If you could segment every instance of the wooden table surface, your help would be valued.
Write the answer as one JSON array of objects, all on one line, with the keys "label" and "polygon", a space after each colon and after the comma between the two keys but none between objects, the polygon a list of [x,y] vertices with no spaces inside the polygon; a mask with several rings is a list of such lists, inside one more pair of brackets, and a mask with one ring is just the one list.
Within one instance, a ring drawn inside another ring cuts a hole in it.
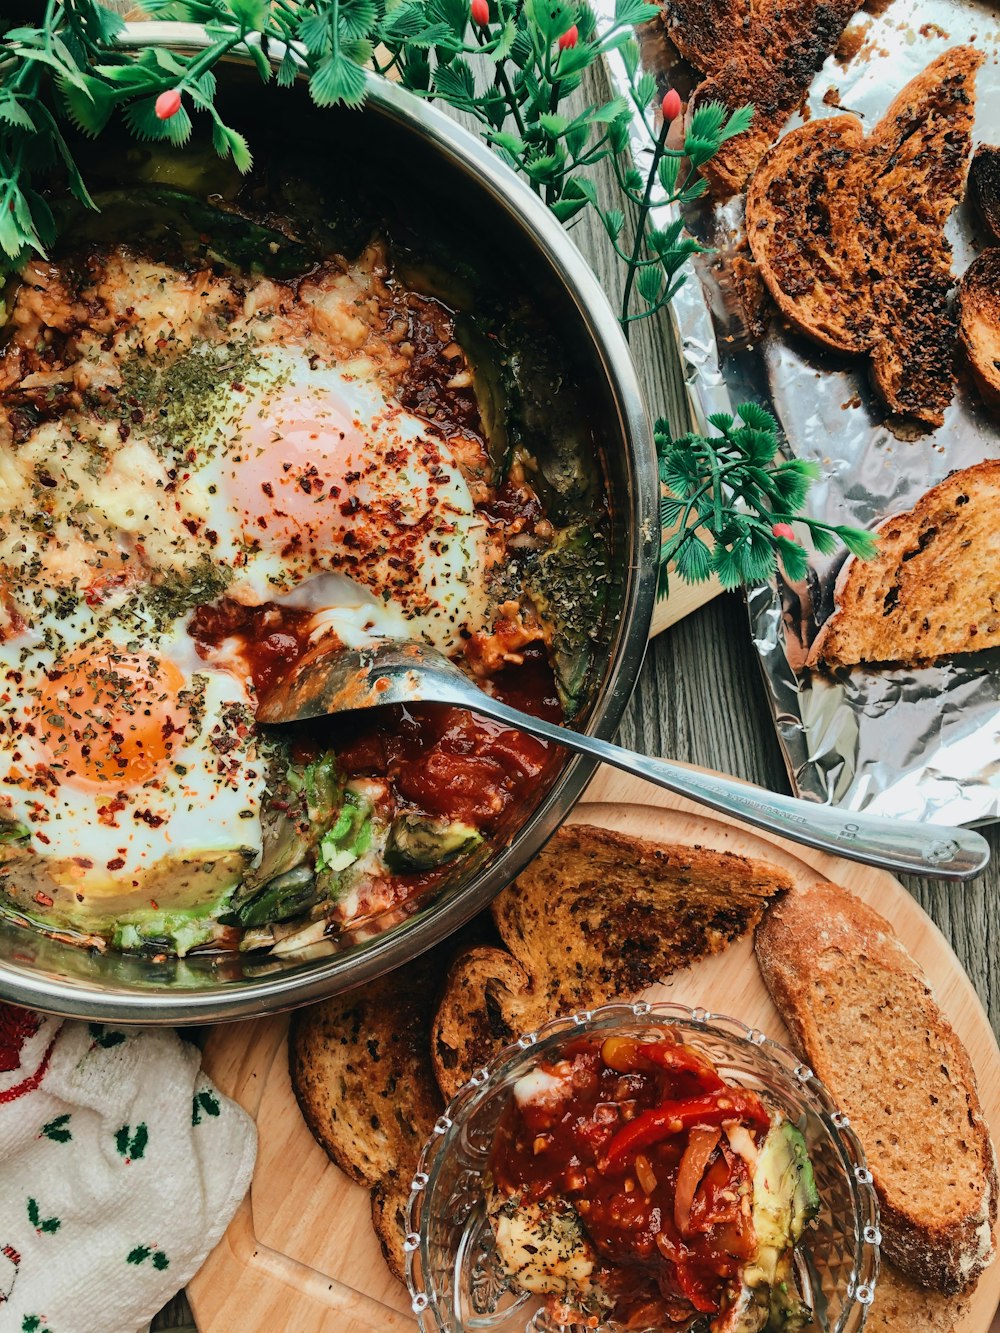
[{"label": "wooden table surface", "polygon": [[[723,771],[781,792],[791,791],[772,723],[758,662],[753,650],[742,596],[722,595],[658,636],[650,645],[637,689],[619,732],[620,743],[645,753],[670,757]],[[1000,825],[985,829],[994,857],[985,875],[968,885],[952,886],[915,878],[901,879],[946,936],[981,997],[995,1031],[1000,1031]],[[633,349],[652,417],[666,416],[678,431],[688,426],[669,316],[632,326]],[[573,231],[575,239],[600,276],[614,307],[619,303],[621,275],[600,225],[585,218]],[[182,1294],[152,1323],[153,1330],[194,1324]],[[105,0],[123,13],[131,7],[129,0]]]}]

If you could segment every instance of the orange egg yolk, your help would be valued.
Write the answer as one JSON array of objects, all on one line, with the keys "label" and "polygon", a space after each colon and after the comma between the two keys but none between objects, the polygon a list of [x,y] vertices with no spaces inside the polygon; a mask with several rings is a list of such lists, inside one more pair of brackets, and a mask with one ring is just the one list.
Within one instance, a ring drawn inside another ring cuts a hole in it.
[{"label": "orange egg yolk", "polygon": [[182,742],[190,713],[179,697],[185,687],[185,677],[174,663],[146,652],[128,653],[109,645],[93,645],[69,655],[59,666],[48,671],[32,713],[37,735],[50,757],[51,765],[63,781],[82,786],[138,785],[155,776]]}]

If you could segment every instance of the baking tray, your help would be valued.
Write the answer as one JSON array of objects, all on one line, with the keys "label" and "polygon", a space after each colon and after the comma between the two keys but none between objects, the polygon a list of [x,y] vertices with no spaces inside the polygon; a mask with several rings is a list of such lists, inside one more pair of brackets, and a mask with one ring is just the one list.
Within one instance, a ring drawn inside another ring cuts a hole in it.
[{"label": "baking tray", "polygon": [[[966,654],[921,669],[843,669],[820,674],[802,668],[809,643],[833,608],[833,589],[847,552],[827,558],[811,551],[806,579],[788,584],[780,577],[747,593],[749,619],[775,724],[793,786],[800,796],[887,815],[945,823],[977,823],[1000,818],[1000,650]],[[865,359],[837,356],[798,336],[775,313],[759,339],[748,328],[734,280],[734,261],[743,247],[743,202],[740,197],[720,204],[702,200],[684,212],[689,228],[712,252],[694,258],[692,274],[671,305],[691,406],[702,430],[710,414],[753,400],[775,413],[789,453],[820,463],[823,477],[811,489],[806,512],[820,520],[868,527],[913,505],[918,497],[953,471],[987,458],[1000,458],[1000,415],[990,415],[963,372],[941,428],[903,439],[886,426],[882,404],[869,385]],[[808,120],[851,111],[872,127],[898,91],[944,50],[969,41],[982,48],[974,141],[1000,142],[1000,19],[995,5],[977,0],[875,0],[879,13],[861,9],[849,25],[838,54],[829,57],[813,80],[803,114],[791,118],[785,131]],[[948,222],[955,274],[963,272],[984,240],[967,200]],[[658,23],[643,32],[643,59],[664,85],[691,72],[677,61]],[[636,118],[631,147],[641,167],[649,161],[648,137]],[[627,89],[621,57],[612,53],[608,66],[618,92]],[[612,0],[597,0],[601,23],[609,22]],[[669,222],[667,209],[653,223]]]}]

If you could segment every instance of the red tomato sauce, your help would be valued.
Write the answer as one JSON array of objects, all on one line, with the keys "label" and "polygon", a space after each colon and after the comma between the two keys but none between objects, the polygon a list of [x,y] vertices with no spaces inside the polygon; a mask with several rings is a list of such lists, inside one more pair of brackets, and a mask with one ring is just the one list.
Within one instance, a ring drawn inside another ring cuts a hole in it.
[{"label": "red tomato sauce", "polygon": [[203,657],[229,637],[240,640],[240,653],[250,671],[256,689],[259,695],[291,668],[305,650],[308,642],[309,627],[315,613],[311,610],[268,603],[256,606],[246,606],[230,598],[223,598],[218,602],[198,608],[193,615],[189,629]]},{"label": "red tomato sauce", "polygon": [[593,1276],[615,1301],[614,1317],[626,1324],[687,1327],[695,1313],[718,1314],[739,1282],[739,1271],[757,1252],[750,1207],[750,1174],[744,1158],[733,1151],[724,1128],[733,1122],[747,1126],[758,1146],[767,1131],[768,1115],[757,1095],[725,1085],[707,1059],[667,1034],[665,1042],[641,1042],[627,1037],[579,1039],[568,1046],[560,1062],[541,1067],[562,1080],[562,1093],[547,1093],[520,1106],[513,1098],[499,1124],[489,1165],[501,1194],[523,1194],[525,1201],[566,1200],[574,1207],[600,1262]]},{"label": "red tomato sauce", "polygon": [[[560,756],[554,746],[452,706],[430,705],[411,708],[395,707],[338,721],[339,739],[333,744],[345,772],[351,776],[388,776],[404,804],[437,816],[464,821],[484,831],[494,831],[517,800],[523,800],[552,772]],[[493,680],[494,693],[505,702],[550,721],[560,721],[562,716],[550,668],[540,647],[531,647],[523,652],[524,662],[501,671]]]}]

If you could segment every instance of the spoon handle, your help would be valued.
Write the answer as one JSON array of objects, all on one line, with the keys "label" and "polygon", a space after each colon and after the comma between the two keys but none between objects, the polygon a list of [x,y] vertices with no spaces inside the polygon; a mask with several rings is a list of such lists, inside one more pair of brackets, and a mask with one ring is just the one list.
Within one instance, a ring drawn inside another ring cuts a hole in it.
[{"label": "spoon handle", "polygon": [[721,776],[689,769],[667,760],[640,755],[603,740],[545,722],[486,696],[469,705],[477,712],[564,747],[580,752],[742,821],[822,851],[889,870],[947,880],[969,880],[982,871],[990,859],[989,845],[979,834],[970,829],[922,824],[856,812],[777,794]]}]

